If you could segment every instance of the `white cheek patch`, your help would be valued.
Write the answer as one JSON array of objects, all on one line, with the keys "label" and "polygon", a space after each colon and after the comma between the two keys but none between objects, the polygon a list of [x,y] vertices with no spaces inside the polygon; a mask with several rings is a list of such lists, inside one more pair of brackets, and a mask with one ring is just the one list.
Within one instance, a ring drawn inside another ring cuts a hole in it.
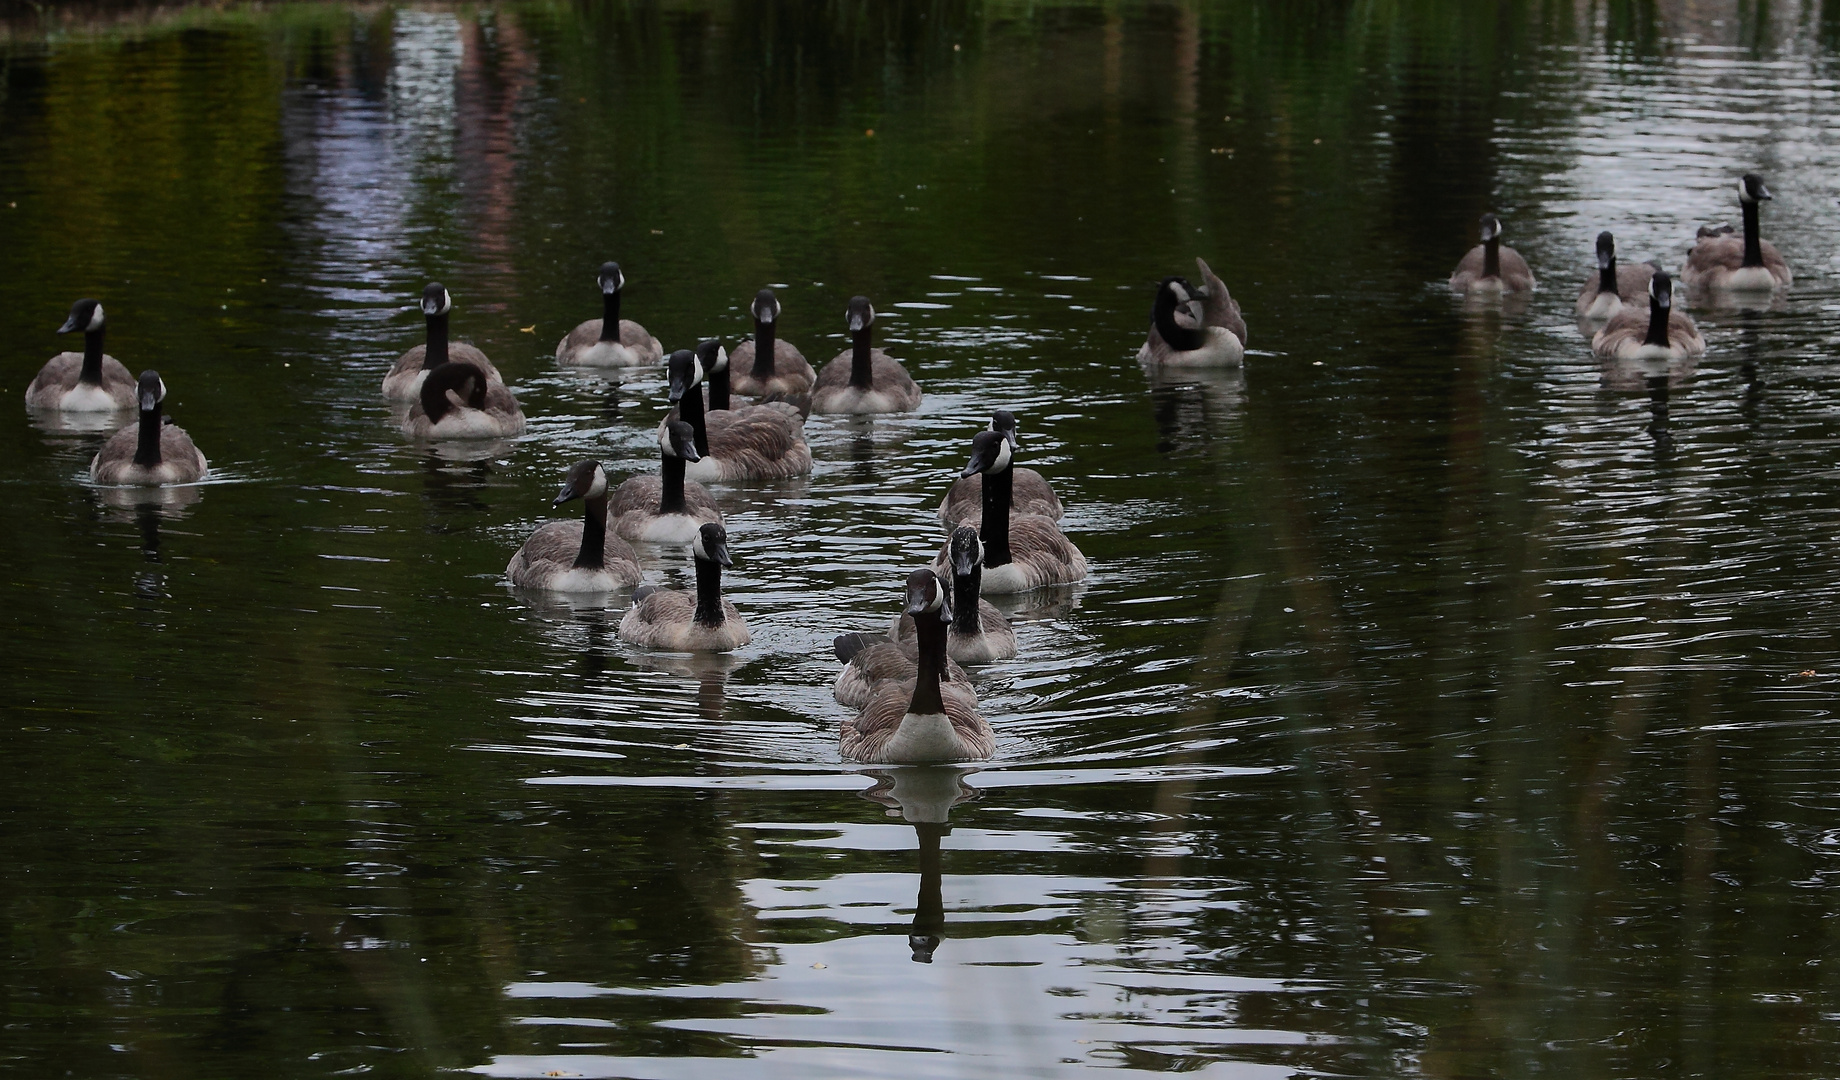
[{"label": "white cheek patch", "polygon": [[999,441],[998,454],[991,470],[999,472],[1009,467],[1013,458],[1007,440]]},{"label": "white cheek patch", "polygon": [[159,382],[158,391],[158,401],[162,402],[167,394],[166,388],[162,378]]},{"label": "white cheek patch", "polygon": [[719,347],[717,355],[716,370],[727,370],[729,361],[729,355],[725,347]]},{"label": "white cheek patch", "polygon": [[592,481],[587,495],[591,498],[597,498],[605,494],[607,487],[607,478],[603,469],[597,466],[594,471]]},{"label": "white cheek patch", "polygon": [[705,546],[702,532],[699,529],[692,543],[693,552],[699,558],[709,562],[710,558]]},{"label": "white cheek patch", "polygon": [[101,304],[97,304],[87,326],[87,331],[93,332],[101,329],[104,323],[104,311]]}]

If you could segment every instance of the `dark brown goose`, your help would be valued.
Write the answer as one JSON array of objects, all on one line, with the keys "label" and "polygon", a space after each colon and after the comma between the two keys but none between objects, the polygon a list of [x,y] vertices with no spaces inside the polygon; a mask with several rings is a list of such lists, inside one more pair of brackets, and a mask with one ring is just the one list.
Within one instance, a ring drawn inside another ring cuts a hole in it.
[{"label": "dark brown goose", "polygon": [[1774,245],[1760,238],[1760,204],[1773,198],[1761,178],[1748,173],[1739,180],[1738,189],[1743,217],[1742,234],[1702,230],[1695,246],[1688,252],[1681,279],[1688,287],[1716,291],[1770,291],[1790,285],[1793,280],[1792,271]]},{"label": "dark brown goose", "polygon": [[57,410],[66,412],[103,413],[134,409],[137,404],[137,382],[120,361],[104,353],[105,318],[102,303],[93,299],[81,299],[72,305],[69,316],[56,333],[62,334],[80,330],[85,334],[83,352],[64,351],[47,361],[25,391],[25,406],[31,410]]},{"label": "dark brown goose", "polygon": [[663,356],[662,344],[638,323],[621,317],[621,300],[624,284],[623,274],[618,264],[612,261],[603,264],[597,276],[597,282],[603,297],[603,317],[582,322],[560,341],[555,352],[558,363],[565,366],[606,367],[626,367],[659,364]]},{"label": "dark brown goose", "polygon": [[831,414],[870,414],[911,411],[918,408],[922,399],[921,389],[900,363],[881,350],[872,348],[873,308],[867,297],[857,296],[848,301],[846,319],[852,338],[852,348],[836,356],[819,371],[812,395],[812,412]]},{"label": "dark brown goose", "polygon": [[698,459],[692,428],[684,421],[667,418],[660,426],[657,436],[661,451],[661,473],[629,477],[613,493],[609,512],[613,530],[624,539],[685,544],[692,542],[703,523],[722,524],[722,516],[711,494],[702,484],[685,480],[685,464]]},{"label": "dark brown goose", "polygon": [[528,588],[571,593],[601,593],[635,585],[643,579],[634,551],[619,537],[607,538],[608,502],[607,476],[599,462],[586,460],[571,468],[551,505],[558,506],[575,499],[582,499],[584,511],[581,521],[551,521],[537,528],[508,562],[506,573],[513,584]]},{"label": "dark brown goose", "polygon": [[382,392],[387,399],[412,402],[418,400],[423,380],[428,372],[449,361],[469,363],[481,370],[491,382],[503,383],[501,375],[484,353],[473,345],[449,341],[449,317],[453,306],[450,294],[440,283],[430,283],[424,290],[420,305],[425,317],[427,338],[425,344],[412,347],[397,360],[383,381]]},{"label": "dark brown goose", "polygon": [[[1064,514],[1063,505],[1046,480],[1036,470],[1012,466],[1012,513],[1036,514],[1057,522]],[[958,525],[981,527],[983,476],[977,473],[954,480],[939,508],[938,517],[949,533]],[[999,410],[994,413],[988,429],[1002,434],[1012,451],[1019,447],[1017,420],[1009,411]]]},{"label": "dark brown goose", "polygon": [[750,307],[755,329],[754,340],[741,343],[732,354],[734,392],[770,399],[782,399],[790,396],[811,393],[816,377],[813,368],[796,347],[776,336],[781,306],[771,288],[762,288]]},{"label": "dark brown goose", "polygon": [[948,586],[933,570],[915,570],[906,581],[906,613],[915,618],[919,643],[916,675],[910,679],[881,683],[870,695],[854,720],[840,724],[841,752],[846,759],[870,763],[897,764],[928,764],[987,759],[994,753],[994,733],[978,710],[976,693],[965,680],[947,678],[946,637],[952,616]]},{"label": "dark brown goose", "polygon": [[686,476],[703,481],[779,478],[809,473],[813,461],[803,433],[803,419],[796,408],[783,402],[769,402],[745,408],[706,413],[701,385],[705,377],[704,355],[713,362],[720,346],[713,341],[700,343],[697,351],[679,350],[670,355],[670,400],[677,408],[677,416],[692,427],[698,458],[686,464]]},{"label": "dark brown goose", "polygon": [[1479,223],[1482,242],[1467,253],[1460,261],[1449,282],[1454,291],[1464,293],[1505,293],[1531,291],[1535,286],[1535,278],[1524,259],[1513,249],[1500,244],[1501,222],[1491,213],[1484,213]]},{"label": "dark brown goose", "polygon": [[1602,231],[1596,241],[1597,270],[1582,286],[1575,307],[1577,319],[1588,321],[1604,320],[1616,315],[1626,304],[1638,304],[1647,296],[1649,282],[1656,270],[1655,266],[1647,263],[1619,264],[1616,257],[1615,241],[1612,232]]},{"label": "dark brown goose", "polygon": [[710,522],[701,526],[692,545],[697,585],[694,594],[643,585],[634,591],[634,605],[623,617],[618,630],[621,639],[643,647],[682,652],[727,652],[750,643],[751,635],[737,608],[720,594],[721,569],[732,565],[724,526]]},{"label": "dark brown goose", "polygon": [[208,463],[182,428],[164,422],[162,405],[167,391],[157,372],[149,370],[142,373],[137,386],[139,425],[121,428],[107,441],[92,461],[90,476],[95,483],[128,486],[159,486],[191,483],[201,480],[208,472]]},{"label": "dark brown goose", "polygon": [[402,423],[404,433],[414,438],[428,440],[508,438],[520,434],[525,430],[525,419],[515,398],[507,387],[470,362],[448,361],[424,377],[417,403]]},{"label": "dark brown goose", "polygon": [[[982,590],[991,594],[1019,593],[1047,585],[1077,582],[1087,575],[1087,561],[1081,552],[1063,535],[1053,521],[1043,516],[1012,513],[1012,474],[1009,444],[1001,433],[986,430],[974,437],[972,457],[962,472],[966,477],[978,472],[984,475],[981,536],[984,548]],[[944,574],[950,565],[949,542],[934,561],[934,569]]]}]

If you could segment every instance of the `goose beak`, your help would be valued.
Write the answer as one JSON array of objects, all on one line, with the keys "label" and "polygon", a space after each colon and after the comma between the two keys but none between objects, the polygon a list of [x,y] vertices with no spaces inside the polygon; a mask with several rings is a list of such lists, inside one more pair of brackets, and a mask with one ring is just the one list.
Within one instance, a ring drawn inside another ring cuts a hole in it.
[{"label": "goose beak", "polygon": [[679,403],[687,393],[689,389],[688,381],[681,373],[673,372],[670,378],[669,389],[669,402],[673,404]]},{"label": "goose beak", "polygon": [[75,331],[80,329],[76,316],[73,312],[56,331],[59,335]]},{"label": "goose beak", "polygon": [[580,496],[580,492],[576,490],[572,478],[562,484],[552,503],[553,508]]},{"label": "goose beak", "polygon": [[139,409],[143,412],[150,412],[158,406],[160,398],[154,393],[143,389],[139,394]]},{"label": "goose beak", "polygon": [[975,547],[967,549],[955,548],[950,555],[953,574],[960,577],[967,577],[976,570],[979,560],[979,551]]},{"label": "goose beak", "polygon": [[702,459],[693,442],[685,445],[679,450],[679,455],[685,462],[694,463]]},{"label": "goose beak", "polygon": [[924,585],[916,584],[910,581],[907,587],[904,614],[917,616],[927,612],[931,603],[931,599]]},{"label": "goose beak", "polygon": [[979,446],[974,452],[968,463],[961,472],[961,478],[965,478],[987,470],[994,464],[994,455],[986,451],[983,446]]},{"label": "goose beak", "polygon": [[709,553],[710,557],[722,567],[729,568],[733,565],[731,556],[725,540],[713,546]]}]

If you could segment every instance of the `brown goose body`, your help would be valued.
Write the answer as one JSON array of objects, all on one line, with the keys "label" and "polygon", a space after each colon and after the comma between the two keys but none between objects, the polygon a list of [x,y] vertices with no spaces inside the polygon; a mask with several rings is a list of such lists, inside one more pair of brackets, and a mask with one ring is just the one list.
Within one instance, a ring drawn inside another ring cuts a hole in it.
[{"label": "brown goose body", "polygon": [[[885,641],[871,645],[854,654],[844,665],[833,686],[834,698],[842,705],[859,708],[866,703],[876,688],[884,683],[910,681],[918,675],[917,641],[911,634],[906,643]],[[959,664],[948,656],[945,679],[949,681],[967,681],[969,676]],[[900,616],[907,619],[911,626],[911,616]]]},{"label": "brown goose body", "polygon": [[698,344],[697,351],[679,350],[669,359],[672,401],[678,406],[673,417],[689,424],[695,436],[697,459],[686,461],[685,476],[702,482],[781,478],[809,473],[813,462],[804,434],[804,418],[795,406],[784,402],[769,402],[737,409],[706,411],[701,385],[709,368],[720,362],[721,346],[712,340]]},{"label": "brown goose body", "polygon": [[[1044,477],[1036,470],[1013,466],[1012,514],[1037,515],[1058,522],[1064,515],[1063,504]],[[982,473],[954,480],[938,511],[938,517],[948,532],[960,524],[981,528],[983,479]]]},{"label": "brown goose body", "polygon": [[1160,282],[1153,301],[1151,325],[1138,357],[1139,362],[1154,367],[1236,367],[1243,363],[1247,329],[1237,304],[1226,292],[1226,287],[1199,258],[1196,265],[1211,284],[1199,290],[1182,277],[1169,277]]},{"label": "brown goose body", "polygon": [[525,419],[513,394],[502,382],[491,380],[477,365],[451,360],[430,372],[424,381],[416,403],[402,423],[403,432],[413,438],[424,440],[509,438],[521,434],[525,428]]},{"label": "brown goose body", "polygon": [[1647,294],[1648,283],[1655,273],[1655,267],[1646,263],[1631,264],[1621,263],[1615,267],[1615,289],[1603,290],[1600,275],[1594,272],[1582,286],[1575,307],[1576,316],[1580,319],[1607,319],[1628,305],[1641,306]]},{"label": "brown goose body", "polygon": [[966,680],[954,676],[946,652],[946,632],[951,619],[951,589],[934,570],[916,570],[908,577],[906,613],[915,619],[919,635],[916,672],[912,678],[883,682],[871,691],[855,718],[840,725],[841,750],[846,759],[879,764],[928,764],[987,759],[994,753],[994,734],[977,707],[977,695]]},{"label": "brown goose body", "polygon": [[158,437],[159,461],[139,464],[135,460],[142,436],[137,426],[122,427],[108,440],[92,460],[90,475],[95,483],[123,486],[159,486],[198,482],[208,473],[208,462],[182,427],[171,424],[161,424]]},{"label": "brown goose body", "polygon": [[482,372],[488,381],[503,384],[502,376],[482,351],[470,344],[450,341],[451,296],[441,283],[433,282],[425,287],[419,306],[425,317],[426,341],[406,351],[394,364],[382,382],[382,393],[387,399],[413,402],[421,400],[421,391],[429,372],[449,362],[468,364]]},{"label": "brown goose body", "polygon": [[1682,281],[1691,287],[1715,291],[1771,291],[1793,284],[1793,273],[1778,249],[1770,241],[1758,240],[1761,262],[1749,267],[1745,262],[1745,239],[1740,235],[1716,235],[1699,240],[1689,252],[1682,270]]},{"label": "brown goose body", "polygon": [[597,367],[623,367],[655,365],[662,361],[663,352],[662,343],[637,322],[620,318],[618,336],[612,341],[602,341],[603,319],[592,319],[580,323],[559,342],[555,352],[558,363],[564,366]]},{"label": "brown goose body", "polygon": [[1593,352],[1601,358],[1631,360],[1678,360],[1701,355],[1705,352],[1705,342],[1691,319],[1672,305],[1673,291],[1671,278],[1665,271],[1657,271],[1650,280],[1647,310],[1639,310],[1632,304],[1626,305],[1597,332],[1592,341]]},{"label": "brown goose body", "polygon": [[872,346],[873,308],[866,297],[856,296],[850,302],[845,316],[852,338],[852,348],[838,354],[819,371],[812,393],[812,412],[817,413],[844,414],[873,414],[913,411],[919,407],[923,397],[921,389],[900,363],[883,351]]},{"label": "brown goose body", "polygon": [[776,338],[774,342],[772,372],[755,372],[757,343],[751,340],[738,344],[730,355],[730,379],[734,392],[757,397],[790,396],[810,393],[816,381],[816,374],[811,365],[797,348],[790,343]]},{"label": "brown goose body", "polygon": [[610,500],[609,513],[612,530],[621,538],[661,543],[686,543],[703,523],[722,523],[721,512],[710,492],[700,483],[685,481],[683,487],[683,508],[679,510],[661,510],[665,483],[657,473],[628,477],[618,486]]},{"label": "brown goose body", "polygon": [[513,584],[527,588],[570,593],[602,593],[638,584],[643,575],[634,552],[621,538],[607,536],[608,502],[607,479],[600,463],[584,460],[570,470],[553,504],[558,506],[578,498],[583,501],[583,515],[579,520],[549,522],[536,529],[509,561],[505,572]]},{"label": "brown goose body", "polygon": [[27,409],[53,409],[69,412],[109,412],[135,409],[136,380],[123,364],[114,357],[104,354],[101,358],[99,377],[94,383],[83,379],[84,353],[68,351],[57,354],[46,362],[28,386],[24,397]]},{"label": "brown goose body", "polygon": [[698,599],[691,593],[663,589],[645,594],[624,615],[619,626],[619,636],[630,643],[660,650],[679,652],[728,652],[751,643],[751,634],[738,610],[726,599],[720,601],[724,619],[719,625],[708,625],[695,619]]},{"label": "brown goose body", "polygon": [[1470,249],[1462,258],[1449,280],[1450,287],[1454,292],[1478,294],[1527,292],[1535,289],[1535,278],[1523,257],[1513,249],[1500,243],[1501,224],[1494,215],[1485,213],[1479,221],[1483,242]]}]

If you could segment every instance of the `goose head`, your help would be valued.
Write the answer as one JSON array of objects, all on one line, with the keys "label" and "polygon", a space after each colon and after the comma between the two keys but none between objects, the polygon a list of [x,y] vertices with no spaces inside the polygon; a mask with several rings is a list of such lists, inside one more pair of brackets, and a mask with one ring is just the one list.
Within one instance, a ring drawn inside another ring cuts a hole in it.
[{"label": "goose head", "polygon": [[934,614],[941,622],[949,624],[952,620],[949,584],[929,567],[912,571],[906,582],[906,601],[903,613],[915,617],[925,614]]},{"label": "goose head", "polygon": [[694,442],[694,429],[688,422],[677,419],[670,419],[661,425],[659,432],[659,445],[664,456],[678,458],[686,462],[695,462],[701,460],[701,456],[696,449]]},{"label": "goose head", "polygon": [[705,375],[728,370],[729,356],[724,346],[718,340],[706,340],[696,345],[695,354]]},{"label": "goose head", "polygon": [[705,374],[703,366],[696,353],[686,348],[672,352],[667,361],[669,380],[669,401],[674,404],[679,402],[688,394],[701,384]]},{"label": "goose head", "polygon": [[1755,174],[1745,174],[1739,181],[1738,188],[1741,202],[1753,204],[1762,201],[1773,200],[1772,196],[1761,177]]},{"label": "goose head", "polygon": [[1671,277],[1666,271],[1658,268],[1649,283],[1649,292],[1653,305],[1659,309],[1666,310],[1671,307],[1672,290]]},{"label": "goose head", "polygon": [[104,314],[102,305],[98,300],[86,298],[76,301],[71,308],[68,317],[56,332],[61,334],[77,331],[89,333],[101,330],[104,324]]},{"label": "goose head", "polygon": [[1500,220],[1492,213],[1485,213],[1480,216],[1479,223],[1480,238],[1485,242],[1498,239],[1502,232],[1502,226]]},{"label": "goose head", "polygon": [[443,285],[437,282],[428,284],[424,289],[420,303],[421,311],[428,316],[445,315],[451,311],[452,303],[451,296]]},{"label": "goose head", "polygon": [[986,430],[977,434],[972,441],[972,456],[961,473],[961,477],[969,477],[978,473],[1001,472],[1010,467],[1011,455],[1009,443],[1004,434],[996,431]]},{"label": "goose head", "polygon": [[1596,242],[1596,248],[1597,264],[1600,270],[1609,269],[1615,263],[1615,243],[1613,234],[1607,230],[1599,233]]},{"label": "goose head", "polygon": [[607,489],[607,477],[600,462],[584,459],[569,470],[560,489],[552,502],[552,506],[558,506],[575,499],[591,499],[603,496]]},{"label": "goose head", "polygon": [[698,561],[713,562],[725,568],[733,566],[727,543],[726,529],[721,524],[710,522],[701,526],[692,542],[693,555]]},{"label": "goose head", "polygon": [[757,323],[768,324],[775,324],[782,308],[772,288],[763,288],[758,291],[750,307],[751,314]]},{"label": "goose head", "polygon": [[597,284],[603,294],[611,294],[620,292],[624,284],[624,277],[618,262],[609,261],[603,263],[597,275]]},{"label": "goose head", "polygon": [[960,525],[953,531],[949,544],[949,560],[954,577],[969,577],[983,561],[984,547],[976,529],[967,525]]},{"label": "goose head", "polygon": [[475,409],[483,409],[486,403],[487,380],[483,371],[472,363],[450,361],[431,370],[424,380],[420,396],[423,409],[430,420],[437,421],[453,408],[449,392],[463,405]]},{"label": "goose head", "polygon": [[858,295],[851,298],[846,307],[846,319],[849,330],[853,333],[858,333],[871,327],[876,317],[870,300],[865,296]]},{"label": "goose head", "polygon": [[142,372],[138,380],[137,397],[139,410],[144,413],[154,411],[160,407],[166,395],[166,390],[163,381],[156,371],[150,369]]},{"label": "goose head", "polygon": [[993,415],[990,423],[989,430],[1001,433],[1011,448],[1015,449],[1019,445],[1017,436],[1018,426],[1015,416],[1006,410],[997,410]]},{"label": "goose head", "polygon": [[1181,276],[1164,278],[1159,284],[1152,312],[1153,322],[1159,322],[1165,314],[1174,319],[1176,325],[1185,330],[1192,330],[1202,325],[1204,318],[1202,300],[1192,284]]}]

